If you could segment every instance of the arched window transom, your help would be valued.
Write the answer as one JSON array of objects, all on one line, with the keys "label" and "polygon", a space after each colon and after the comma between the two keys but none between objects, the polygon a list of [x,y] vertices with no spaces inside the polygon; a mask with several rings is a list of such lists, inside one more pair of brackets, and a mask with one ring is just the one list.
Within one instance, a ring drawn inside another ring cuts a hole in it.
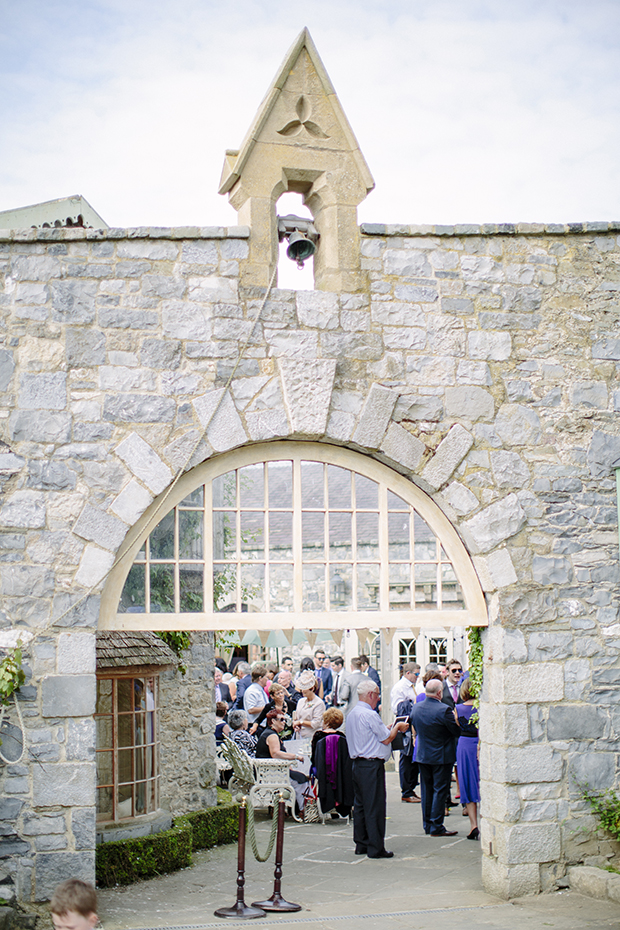
[{"label": "arched window transom", "polygon": [[312,443],[274,443],[226,454],[186,474],[175,489],[176,503],[144,516],[141,538],[128,549],[115,612],[123,626],[133,626],[131,614],[149,614],[148,628],[251,628],[397,626],[481,622],[481,592],[465,549],[447,518],[428,497],[403,477],[370,458],[335,447]]}]

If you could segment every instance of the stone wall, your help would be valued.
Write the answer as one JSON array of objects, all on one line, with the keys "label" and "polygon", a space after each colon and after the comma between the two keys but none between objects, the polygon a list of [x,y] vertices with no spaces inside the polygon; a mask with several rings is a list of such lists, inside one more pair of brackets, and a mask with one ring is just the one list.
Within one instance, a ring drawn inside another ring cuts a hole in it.
[{"label": "stone wall", "polygon": [[[9,865],[28,896],[27,877],[35,865],[37,899],[78,862],[88,872],[94,843],[92,742],[92,633],[98,622],[100,584],[129,528],[166,486],[209,424],[193,463],[236,446],[277,438],[314,439],[345,445],[392,465],[430,495],[457,528],[472,557],[487,598],[491,626],[485,636],[487,666],[482,722],[484,878],[489,891],[507,895],[550,889],[567,865],[602,851],[575,784],[586,778],[592,787],[615,784],[618,746],[618,536],[613,465],[620,457],[619,311],[620,231],[609,223],[569,227],[362,227],[362,269],[366,285],[358,294],[272,290],[261,312],[264,288],[239,288],[238,277],[247,253],[248,230],[48,230],[6,234],[0,241],[2,344],[0,351],[2,505],[0,509],[2,624],[34,634],[27,732],[30,757],[20,766],[2,768],[3,796],[22,802],[11,838]],[[210,424],[209,415],[247,339],[230,397]],[[24,827],[54,818],[51,852]],[[31,749],[46,746],[45,783]],[[77,635],[85,639],[69,663],[64,651]],[[69,825],[81,816],[82,832]]]}]

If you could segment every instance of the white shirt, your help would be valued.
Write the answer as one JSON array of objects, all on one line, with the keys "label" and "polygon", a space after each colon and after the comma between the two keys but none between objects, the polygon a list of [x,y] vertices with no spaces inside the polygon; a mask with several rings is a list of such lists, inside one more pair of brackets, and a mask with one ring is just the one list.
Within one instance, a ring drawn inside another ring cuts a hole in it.
[{"label": "white shirt", "polygon": [[261,708],[266,705],[268,700],[264,690],[258,682],[254,682],[245,690],[243,697],[244,709],[249,716],[250,721],[257,715],[249,715],[249,711],[255,708],[259,707]]},{"label": "white shirt", "polygon": [[414,686],[410,680],[404,676],[403,676],[391,690],[390,698],[391,708],[394,714],[397,712],[398,705],[403,701],[408,700],[415,701],[415,691]]}]

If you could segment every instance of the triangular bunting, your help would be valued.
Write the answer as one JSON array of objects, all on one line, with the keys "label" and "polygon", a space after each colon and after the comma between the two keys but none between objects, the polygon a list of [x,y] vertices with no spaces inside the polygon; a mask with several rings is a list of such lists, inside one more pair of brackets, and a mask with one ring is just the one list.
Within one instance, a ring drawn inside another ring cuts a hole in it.
[{"label": "triangular bunting", "polygon": [[309,630],[305,632],[306,638],[311,647],[313,649],[317,639],[318,633]]},{"label": "triangular bunting", "polygon": [[341,648],[344,632],[343,630],[329,630],[332,639],[335,643],[339,650]]},{"label": "triangular bunting", "polygon": [[366,645],[370,637],[370,633],[369,629],[364,628],[356,630],[356,631],[360,647],[360,652],[363,653],[366,647]]},{"label": "triangular bunting", "polygon": [[259,630],[258,633],[262,647],[266,647],[270,634],[271,636],[271,631],[267,630]]},{"label": "triangular bunting", "polygon": [[387,645],[391,644],[393,638],[397,628],[386,627],[381,630],[381,633]]},{"label": "triangular bunting", "polygon": [[283,629],[282,632],[291,646],[293,645],[294,629]]}]

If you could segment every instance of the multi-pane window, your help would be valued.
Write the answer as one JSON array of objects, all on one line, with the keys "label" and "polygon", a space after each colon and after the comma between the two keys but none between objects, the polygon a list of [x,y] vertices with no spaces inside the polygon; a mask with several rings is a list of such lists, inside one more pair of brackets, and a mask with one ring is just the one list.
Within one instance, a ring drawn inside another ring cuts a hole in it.
[{"label": "multi-pane window", "polygon": [[[276,442],[247,447],[213,458],[182,476],[164,497],[152,505],[128,539],[106,583],[100,617],[100,629],[222,629],[362,629],[483,625],[488,621],[484,596],[470,558],[455,530],[438,506],[410,481],[384,465],[358,453],[321,443]],[[223,623],[222,612],[235,615]]]},{"label": "multi-pane window", "polygon": [[290,460],[263,461],[223,472],[190,492],[156,524],[139,550],[126,579],[118,607],[119,613],[209,613],[222,611],[272,613],[301,612],[310,614],[359,612],[463,610],[466,605],[454,566],[440,539],[410,501],[396,493],[382,481],[330,463],[300,457]]},{"label": "multi-pane window", "polygon": [[435,637],[428,640],[429,656],[429,662],[434,662],[440,664],[445,664],[448,659],[447,648],[448,646],[447,639],[442,637]]},{"label": "multi-pane window", "polygon": [[154,811],[158,806],[158,777],[157,693],[158,677],[97,677],[96,725],[97,821],[118,821]]},{"label": "multi-pane window", "polygon": [[401,638],[399,641],[399,666],[411,662],[416,662],[417,658],[416,639],[412,638]]}]

